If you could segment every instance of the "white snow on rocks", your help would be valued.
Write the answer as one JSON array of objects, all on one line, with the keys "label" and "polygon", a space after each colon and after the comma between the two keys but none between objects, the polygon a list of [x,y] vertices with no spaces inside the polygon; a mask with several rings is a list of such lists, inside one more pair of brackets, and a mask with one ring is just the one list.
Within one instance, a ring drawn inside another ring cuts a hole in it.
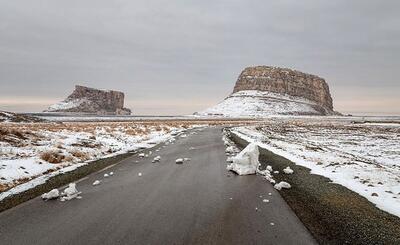
[{"label": "white snow on rocks", "polygon": [[161,158],[161,156],[156,156],[153,160],[153,162],[160,162]]},{"label": "white snow on rocks", "polygon": [[291,188],[291,185],[288,183],[284,181],[282,181],[279,183],[274,185],[274,187],[275,189],[280,190],[283,188],[287,189]]}]

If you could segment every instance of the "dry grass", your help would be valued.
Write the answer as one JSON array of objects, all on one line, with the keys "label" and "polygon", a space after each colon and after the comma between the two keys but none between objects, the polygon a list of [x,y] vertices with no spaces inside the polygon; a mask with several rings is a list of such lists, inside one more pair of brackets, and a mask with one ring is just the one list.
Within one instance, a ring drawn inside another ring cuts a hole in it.
[{"label": "dry grass", "polygon": [[64,162],[68,160],[68,158],[64,155],[61,153],[57,151],[46,151],[41,153],[40,156],[41,159],[50,163],[56,164]]},{"label": "dry grass", "polygon": [[[187,120],[146,120],[130,122],[77,122],[55,123],[51,122],[39,123],[0,123],[0,142],[5,142],[16,147],[22,147],[30,144],[35,145],[39,144],[42,140],[50,140],[49,138],[53,132],[58,133],[64,131],[71,133],[87,133],[91,136],[90,141],[95,141],[96,139],[95,135],[99,130],[103,131],[107,134],[114,134],[114,132],[122,132],[128,135],[135,136],[145,136],[152,132],[156,131],[160,132],[162,131],[166,133],[170,132],[171,128],[188,128],[193,125],[227,126],[241,126],[255,123],[255,120],[218,120],[185,119]],[[89,148],[100,147],[98,145],[87,142],[81,147],[91,147]],[[63,149],[62,144],[57,148]],[[62,135],[58,137],[62,140]]]},{"label": "dry grass", "polygon": [[71,153],[70,154],[75,157],[81,160],[81,161],[85,161],[90,159],[89,155],[87,153],[77,150],[73,150],[69,152]]}]

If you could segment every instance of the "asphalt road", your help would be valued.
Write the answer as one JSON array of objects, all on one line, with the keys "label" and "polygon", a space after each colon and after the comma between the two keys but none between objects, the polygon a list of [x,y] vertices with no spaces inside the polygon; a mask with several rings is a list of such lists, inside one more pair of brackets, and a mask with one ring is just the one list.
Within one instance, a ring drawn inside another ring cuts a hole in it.
[{"label": "asphalt road", "polygon": [[[36,198],[0,214],[0,244],[150,244],[315,244],[314,239],[273,187],[259,176],[238,176],[226,170],[225,148],[221,139],[221,130],[217,128],[207,128],[185,138],[180,138],[173,144],[158,147],[160,152],[154,152],[151,157],[142,159],[136,156],[129,158],[106,170],[91,175],[77,183],[78,190],[82,192],[82,199],[75,199],[67,202],[53,201],[44,202],[40,198]],[[180,165],[175,163],[176,158],[188,157],[192,160]],[[161,163],[152,163],[153,156],[162,156]],[[114,176],[105,179],[102,174],[114,171]],[[100,186],[91,186],[96,179],[103,180]],[[268,204],[262,199],[269,199]]]}]

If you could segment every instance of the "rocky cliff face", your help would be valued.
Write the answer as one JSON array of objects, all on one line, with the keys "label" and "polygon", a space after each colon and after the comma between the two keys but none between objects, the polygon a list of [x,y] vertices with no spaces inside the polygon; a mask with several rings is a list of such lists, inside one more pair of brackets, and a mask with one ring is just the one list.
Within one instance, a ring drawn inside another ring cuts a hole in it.
[{"label": "rocky cliff face", "polygon": [[268,66],[257,66],[255,67],[249,67],[243,70],[238,79],[234,88],[234,93],[239,91],[248,90],[266,91],[271,92],[304,98],[315,102],[319,105],[329,110],[333,110],[332,98],[330,94],[328,85],[325,80],[317,76],[285,68],[272,67]]},{"label": "rocky cliff face", "polygon": [[77,85],[74,90],[72,94],[68,96],[65,100],[49,107],[47,112],[58,112],[81,113],[93,114],[106,115],[130,115],[131,111],[124,107],[124,93],[117,91],[105,90],[101,90]]},{"label": "rocky cliff face", "polygon": [[328,85],[325,80],[317,76],[296,71],[290,69],[266,66],[247,67],[242,71],[236,83],[232,94],[215,106],[195,114],[202,115],[212,115],[232,117],[262,117],[272,115],[332,115],[337,114],[333,109],[333,104]]}]

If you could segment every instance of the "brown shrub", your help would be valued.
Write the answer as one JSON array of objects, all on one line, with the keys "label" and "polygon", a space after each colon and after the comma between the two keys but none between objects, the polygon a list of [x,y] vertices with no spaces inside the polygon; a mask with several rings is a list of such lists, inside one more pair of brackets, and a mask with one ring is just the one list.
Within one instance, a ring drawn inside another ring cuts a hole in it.
[{"label": "brown shrub", "polygon": [[46,151],[41,153],[40,156],[41,159],[50,163],[56,164],[61,162],[66,161],[66,157],[62,154],[56,151]]},{"label": "brown shrub", "polygon": [[80,159],[80,160],[84,161],[89,159],[89,155],[87,153],[77,150],[73,150],[69,152],[71,153],[70,154],[75,157]]}]

